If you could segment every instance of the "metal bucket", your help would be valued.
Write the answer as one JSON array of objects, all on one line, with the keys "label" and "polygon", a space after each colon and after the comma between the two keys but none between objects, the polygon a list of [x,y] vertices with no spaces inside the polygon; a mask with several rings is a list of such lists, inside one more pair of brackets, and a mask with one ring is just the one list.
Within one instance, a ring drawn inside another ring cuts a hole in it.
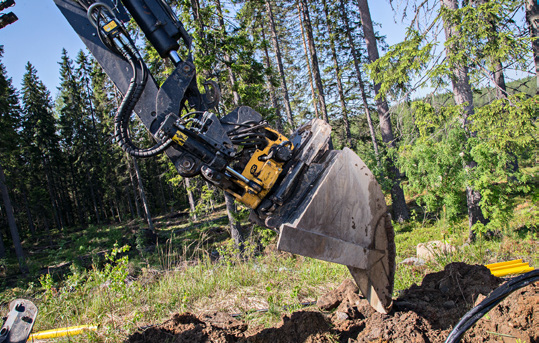
[{"label": "metal bucket", "polygon": [[[352,150],[346,148],[341,151],[333,150],[322,152],[318,159],[313,159],[306,169],[293,197],[287,201],[283,208],[266,219],[266,224],[279,229],[278,249],[292,253],[349,266],[348,267],[358,286],[373,308],[382,313],[386,313],[391,309],[395,267],[395,255],[394,234],[384,197],[379,184],[372,173],[365,164]],[[327,132],[326,123],[319,121],[310,124],[310,130]],[[317,130],[316,126],[323,126],[324,130]]]}]

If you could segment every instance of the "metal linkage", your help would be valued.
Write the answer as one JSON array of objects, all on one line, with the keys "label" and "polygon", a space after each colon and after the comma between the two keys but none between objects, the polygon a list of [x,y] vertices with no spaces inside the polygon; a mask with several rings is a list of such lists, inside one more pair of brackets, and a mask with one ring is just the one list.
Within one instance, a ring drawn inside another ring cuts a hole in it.
[{"label": "metal linkage", "polygon": [[16,299],[10,303],[9,308],[10,310],[0,330],[0,343],[25,343],[27,341],[36,319],[38,311],[37,307],[30,301],[25,299]]}]

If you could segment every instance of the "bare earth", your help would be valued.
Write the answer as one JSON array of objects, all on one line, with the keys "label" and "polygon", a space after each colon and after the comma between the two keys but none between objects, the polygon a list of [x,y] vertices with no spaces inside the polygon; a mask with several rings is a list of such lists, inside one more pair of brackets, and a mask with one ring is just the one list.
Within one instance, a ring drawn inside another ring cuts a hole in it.
[{"label": "bare earth", "polygon": [[[405,291],[395,300],[392,312],[388,315],[382,315],[371,309],[366,300],[359,296],[357,288],[351,280],[346,280],[335,290],[320,298],[317,305],[323,310],[300,311],[284,315],[280,323],[270,328],[250,327],[245,323],[226,314],[216,312],[196,315],[191,313],[177,314],[163,324],[135,333],[127,339],[127,343],[166,342],[258,342],[262,343],[287,342],[336,342],[336,338],[341,342],[444,342],[453,327],[464,314],[493,290],[503,283],[503,279],[492,276],[486,267],[461,263],[453,263],[446,266],[444,271],[427,275],[420,286],[414,285]],[[463,342],[517,342],[539,342],[539,284],[535,283],[513,293],[492,310],[469,330],[463,338]]]}]

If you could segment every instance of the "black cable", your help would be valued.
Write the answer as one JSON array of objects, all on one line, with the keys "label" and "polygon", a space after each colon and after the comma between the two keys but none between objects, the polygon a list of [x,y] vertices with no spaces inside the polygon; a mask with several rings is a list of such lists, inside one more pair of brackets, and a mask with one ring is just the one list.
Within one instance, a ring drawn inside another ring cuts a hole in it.
[{"label": "black cable", "polygon": [[508,296],[510,294],[519,289],[539,280],[539,269],[534,270],[509,280],[501,286],[496,289],[478,305],[464,315],[454,328],[444,343],[454,343],[459,342],[461,338],[467,330],[495,306]]}]

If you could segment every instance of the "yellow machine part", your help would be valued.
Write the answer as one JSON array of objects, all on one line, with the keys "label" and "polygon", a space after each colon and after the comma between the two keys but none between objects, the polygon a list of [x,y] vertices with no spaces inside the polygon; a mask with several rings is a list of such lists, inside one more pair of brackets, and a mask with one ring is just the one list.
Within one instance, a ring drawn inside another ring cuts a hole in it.
[{"label": "yellow machine part", "polygon": [[256,208],[274,185],[282,171],[282,167],[284,163],[280,163],[270,159],[266,161],[261,161],[260,157],[268,155],[272,147],[288,141],[288,139],[275,130],[268,128],[264,128],[268,131],[272,132],[277,138],[273,141],[268,138],[268,145],[262,150],[257,150],[254,152],[242,173],[243,176],[261,186],[261,190],[258,192],[242,181],[237,181],[245,190],[243,195],[233,194],[238,201],[246,205],[250,208]]}]

